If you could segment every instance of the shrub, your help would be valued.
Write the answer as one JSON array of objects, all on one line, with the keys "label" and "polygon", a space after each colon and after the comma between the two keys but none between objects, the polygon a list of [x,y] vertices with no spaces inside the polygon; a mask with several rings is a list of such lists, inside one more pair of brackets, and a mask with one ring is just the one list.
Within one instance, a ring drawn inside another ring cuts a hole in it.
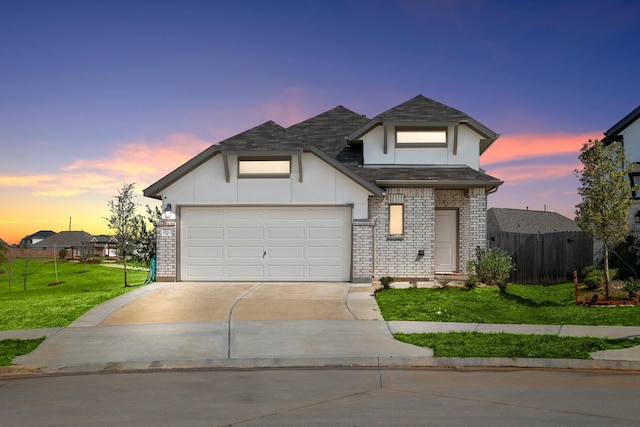
[{"label": "shrub", "polygon": [[389,276],[384,276],[379,278],[380,283],[383,287],[383,289],[389,289],[391,284],[392,283],[393,283],[395,279],[393,277]]},{"label": "shrub", "polygon": [[478,277],[476,273],[475,267],[475,263],[472,259],[467,262],[467,276],[468,276],[465,282],[465,288],[469,290],[474,288],[477,286],[478,282]]},{"label": "shrub", "polygon": [[58,253],[58,257],[61,259],[66,259],[68,254],[67,249],[63,248],[64,249],[60,249]]},{"label": "shrub", "polygon": [[585,267],[582,272],[583,276],[583,282],[589,290],[596,290],[601,287],[604,280],[604,272],[596,267],[595,265],[590,265],[592,266]]},{"label": "shrub", "polygon": [[506,292],[507,280],[511,272],[515,270],[515,265],[509,255],[502,248],[490,248],[486,249],[478,247],[476,250],[476,260],[473,267],[479,281],[488,285],[497,285],[501,292]]},{"label": "shrub", "polygon": [[621,289],[626,292],[635,293],[637,293],[640,289],[640,279],[630,278],[629,278],[625,284]]}]

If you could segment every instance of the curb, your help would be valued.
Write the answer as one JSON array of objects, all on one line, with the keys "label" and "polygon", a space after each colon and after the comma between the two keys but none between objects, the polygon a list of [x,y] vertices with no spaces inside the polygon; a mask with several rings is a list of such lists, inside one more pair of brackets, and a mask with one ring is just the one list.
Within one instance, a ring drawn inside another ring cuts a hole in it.
[{"label": "curb", "polygon": [[322,357],[318,358],[262,358],[187,360],[141,361],[73,365],[43,366],[13,365],[0,368],[0,377],[26,377],[40,375],[57,375],[129,372],[154,372],[184,370],[233,369],[315,369],[319,368],[382,369],[394,369],[449,368],[455,369],[474,368],[484,368],[488,369],[503,368],[526,369],[591,370],[607,370],[611,371],[640,372],[640,361],[616,360],[553,359],[507,358],[454,358],[384,357]]}]

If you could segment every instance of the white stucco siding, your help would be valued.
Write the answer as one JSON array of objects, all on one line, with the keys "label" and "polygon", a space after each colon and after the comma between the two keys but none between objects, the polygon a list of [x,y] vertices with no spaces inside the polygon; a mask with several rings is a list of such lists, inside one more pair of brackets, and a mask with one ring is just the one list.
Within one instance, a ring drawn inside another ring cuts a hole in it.
[{"label": "white stucco siding", "polygon": [[635,162],[640,162],[640,118],[621,132],[624,138],[624,143],[627,155],[630,161]]},{"label": "white stucco siding", "polygon": [[448,127],[448,143],[446,147],[397,147],[395,127],[391,126],[386,127],[387,137],[387,154],[384,153],[384,126],[377,126],[362,137],[364,148],[364,164],[396,164],[400,165],[415,164],[457,164],[465,164],[477,170],[479,169],[479,144],[481,136],[467,126],[461,125],[458,130],[456,155],[454,149],[455,127]]},{"label": "white stucco siding", "polygon": [[311,153],[304,153],[302,158],[303,168],[303,182],[299,181],[299,169],[297,156],[292,157],[290,178],[237,178],[237,156],[227,156],[230,181],[226,182],[222,155],[217,155],[182,177],[163,191],[166,201],[174,206],[197,205],[353,205],[353,219],[368,218],[368,197],[370,192],[332,166]]}]

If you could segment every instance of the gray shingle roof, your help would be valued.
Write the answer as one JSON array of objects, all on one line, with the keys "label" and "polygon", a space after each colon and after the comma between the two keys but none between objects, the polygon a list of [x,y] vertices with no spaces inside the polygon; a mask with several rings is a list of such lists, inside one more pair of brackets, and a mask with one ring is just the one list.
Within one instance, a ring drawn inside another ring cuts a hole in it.
[{"label": "gray shingle roof", "polygon": [[81,231],[62,231],[60,232],[48,237],[32,246],[35,249],[42,249],[46,248],[51,249],[55,247],[60,248],[79,247],[83,244],[90,243],[93,236],[87,232]]},{"label": "gray shingle roof", "polygon": [[361,126],[368,122],[368,118],[352,111],[342,106],[338,106],[321,114],[287,128],[287,131],[298,138],[305,144],[313,145],[332,157],[336,158],[344,149],[349,148],[345,137]]},{"label": "gray shingle roof", "polygon": [[554,212],[499,208],[491,208],[487,210],[487,232],[499,231],[528,234],[560,232],[569,231],[581,231],[577,224],[572,220]]},{"label": "gray shingle roof", "polygon": [[302,151],[302,142],[284,128],[271,120],[260,125],[220,142],[222,152],[250,152],[254,151],[267,152],[272,150],[285,151]]},{"label": "gray shingle roof", "polygon": [[435,184],[445,181],[449,186],[452,181],[472,185],[482,185],[488,188],[498,186],[502,181],[463,165],[457,166],[424,165],[410,166],[388,166],[363,167],[363,155],[361,143],[353,140],[353,135],[361,136],[364,129],[371,129],[384,121],[441,122],[469,125],[486,138],[481,143],[480,152],[484,150],[499,136],[462,112],[418,94],[418,96],[383,113],[371,120],[342,106],[339,106],[285,129],[272,121],[267,122],[213,145],[171,173],[144,190],[145,196],[159,198],[162,190],[167,186],[212,157],[220,153],[245,155],[253,153],[264,155],[302,152],[306,147],[326,154],[326,160],[340,168],[347,174],[355,174],[354,179],[366,184],[366,188],[378,190],[385,185],[370,186],[378,181],[409,180],[431,181]]}]

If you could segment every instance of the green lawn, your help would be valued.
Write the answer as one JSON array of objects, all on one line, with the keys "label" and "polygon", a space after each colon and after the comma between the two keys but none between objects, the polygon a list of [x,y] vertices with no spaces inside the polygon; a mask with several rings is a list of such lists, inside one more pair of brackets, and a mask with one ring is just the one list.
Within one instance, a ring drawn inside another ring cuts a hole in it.
[{"label": "green lawn", "polygon": [[553,335],[522,335],[497,333],[453,332],[453,333],[406,334],[400,333],[395,334],[395,338],[403,342],[434,349],[434,357],[497,357],[520,358],[554,358],[587,359],[591,358],[589,353],[602,350],[617,349],[632,347],[640,344],[640,338],[626,340],[590,337],[561,337]]},{"label": "green lawn", "polygon": [[458,288],[430,289],[391,289],[377,293],[376,298],[384,320],[498,323],[597,325],[613,325],[640,326],[640,307],[588,307],[575,305],[574,287],[572,283],[555,285],[509,285],[506,294],[501,294],[497,288],[486,287],[469,290]]},{"label": "green lawn", "polygon": [[[7,267],[5,262],[1,267],[4,273],[0,275],[0,330],[66,327],[80,316],[95,306],[135,288],[124,288],[123,270],[96,264],[81,264],[74,262],[58,262],[58,281],[63,283],[55,284],[56,280],[53,260],[31,259],[28,265],[27,291],[23,286],[25,260],[19,259],[13,263],[13,281],[9,287]],[[138,285],[143,283],[147,275],[146,271],[128,271],[128,282],[132,285]]]},{"label": "green lawn", "polygon": [[12,359],[15,357],[29,353],[39,346],[45,338],[37,338],[39,339],[22,340],[12,339],[0,340],[0,366],[7,366],[11,365]]}]

